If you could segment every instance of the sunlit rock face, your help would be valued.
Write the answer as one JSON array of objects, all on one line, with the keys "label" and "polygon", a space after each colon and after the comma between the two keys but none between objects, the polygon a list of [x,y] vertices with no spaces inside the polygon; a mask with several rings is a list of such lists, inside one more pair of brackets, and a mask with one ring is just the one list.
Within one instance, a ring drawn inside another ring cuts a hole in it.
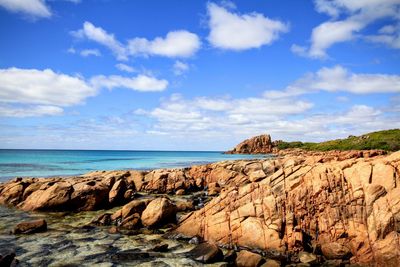
[{"label": "sunlit rock face", "polygon": [[263,135],[261,135],[253,137],[244,141],[237,145],[234,149],[227,152],[225,153],[232,154],[257,154],[272,153],[273,151],[273,144],[271,140],[271,136],[267,134]]},{"label": "sunlit rock face", "polygon": [[[351,158],[338,161],[338,157],[328,160],[322,156],[296,157],[286,157],[281,159],[266,161],[253,167],[248,173],[245,172],[247,165],[243,168],[239,163],[225,166],[226,171],[235,170],[236,174],[229,184],[225,186],[221,193],[203,208],[184,217],[176,231],[189,236],[200,236],[207,240],[231,246],[240,246],[279,252],[310,250],[320,250],[327,259],[343,259],[350,258],[351,262],[364,263],[373,263],[379,265],[400,266],[400,151],[387,156],[380,156],[372,158]],[[264,171],[265,178],[258,174],[252,177],[257,177],[256,181],[250,179],[252,173]]]}]

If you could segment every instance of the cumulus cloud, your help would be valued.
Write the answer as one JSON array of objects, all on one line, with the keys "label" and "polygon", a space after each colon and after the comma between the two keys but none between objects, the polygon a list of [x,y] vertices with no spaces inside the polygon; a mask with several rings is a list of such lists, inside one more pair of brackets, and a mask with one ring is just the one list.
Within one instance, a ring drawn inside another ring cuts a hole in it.
[{"label": "cumulus cloud", "polygon": [[83,28],[76,31],[72,31],[71,34],[78,39],[87,39],[98,43],[110,49],[119,60],[127,60],[129,56],[162,56],[174,58],[179,57],[183,58],[192,56],[199,50],[201,45],[200,38],[195,34],[185,30],[169,31],[165,37],[157,37],[152,40],[137,37],[129,40],[126,45],[123,44],[117,40],[114,34],[108,32],[102,28],[94,25],[90,22],[86,21],[83,25]]},{"label": "cumulus cloud", "polygon": [[8,69],[0,69],[0,101],[8,103],[17,103],[55,105],[60,106],[69,106],[81,103],[88,97],[96,94],[96,90],[87,84],[81,77],[75,76],[71,76],[64,74],[56,73],[50,69],[41,70],[29,69],[10,68]]},{"label": "cumulus cloud", "polygon": [[376,35],[370,35],[364,36],[366,40],[371,42],[383,44],[389,47],[396,49],[400,49],[400,21],[398,25],[387,25],[381,28]]},{"label": "cumulus cloud", "polygon": [[109,89],[120,88],[125,88],[137,91],[146,92],[153,92],[162,91],[166,89],[168,85],[168,81],[163,79],[160,80],[150,76],[144,75],[139,75],[135,77],[124,77],[116,75],[107,76],[99,75],[100,76],[95,76],[91,78],[90,82],[94,88],[105,88]]},{"label": "cumulus cloud", "polygon": [[128,65],[121,63],[119,63],[114,66],[121,71],[128,72],[128,73],[132,73],[136,71],[134,68]]},{"label": "cumulus cloud", "polygon": [[254,13],[242,14],[232,12],[226,8],[210,2],[207,6],[209,17],[209,23],[210,33],[208,37],[209,42],[215,47],[222,49],[237,50],[242,50],[261,47],[261,46],[270,44],[279,38],[280,34],[288,31],[288,25],[278,20],[272,20],[262,14],[253,12]]},{"label": "cumulus cloud", "polygon": [[139,75],[135,77],[111,76],[94,76],[88,81],[79,76],[72,76],[60,73],[57,73],[50,69],[40,70],[32,69],[7,68],[9,69],[0,69],[0,116],[28,117],[29,116],[58,115],[62,113],[62,107],[66,107],[84,103],[87,98],[96,95],[101,88],[106,88],[110,89],[119,88],[126,88],[142,92],[153,91],[160,91],[165,90],[168,85],[168,81],[144,75]]},{"label": "cumulus cloud", "polygon": [[167,33],[166,37],[158,37],[153,40],[149,40],[145,38],[135,38],[128,41],[128,50],[130,55],[146,55],[144,56],[153,55],[169,57],[188,57],[192,56],[200,49],[201,43],[199,38],[196,34],[183,30],[178,31],[172,31]]},{"label": "cumulus cloud", "polygon": [[174,74],[178,76],[181,75],[182,75],[189,70],[189,65],[183,62],[178,60],[178,61],[175,62],[173,66],[173,70]]},{"label": "cumulus cloud", "polygon": [[120,60],[127,60],[126,48],[115,38],[114,34],[107,33],[105,30],[100,27],[98,27],[87,21],[83,23],[83,28],[76,31],[70,33],[77,38],[83,39],[87,39],[98,43],[105,46],[111,50],[116,56]]},{"label": "cumulus cloud", "polygon": [[52,16],[52,13],[50,9],[46,4],[44,0],[0,0],[0,6],[11,12],[18,13],[22,13],[33,17],[34,18],[48,18]]},{"label": "cumulus cloud", "polygon": [[[345,0],[315,0],[315,7],[317,12],[324,13],[330,16],[330,20],[322,23],[312,30],[311,39],[311,45],[309,48],[297,45],[292,47],[292,52],[302,56],[314,58],[328,58],[327,50],[336,43],[351,41],[362,36],[362,31],[368,26],[379,19],[388,17],[393,19],[399,21],[400,4],[400,0],[361,0],[357,1]],[[385,43],[394,48],[398,48],[395,34],[386,32],[377,36],[370,36],[368,39],[375,42]]]},{"label": "cumulus cloud", "polygon": [[286,87],[284,90],[273,90],[265,92],[265,96],[271,98],[278,98],[294,96],[312,92],[322,91],[335,92],[340,91],[358,94],[383,93],[400,93],[400,75],[353,73],[339,65],[337,65],[330,68],[324,67],[314,73],[309,73],[295,82]]}]

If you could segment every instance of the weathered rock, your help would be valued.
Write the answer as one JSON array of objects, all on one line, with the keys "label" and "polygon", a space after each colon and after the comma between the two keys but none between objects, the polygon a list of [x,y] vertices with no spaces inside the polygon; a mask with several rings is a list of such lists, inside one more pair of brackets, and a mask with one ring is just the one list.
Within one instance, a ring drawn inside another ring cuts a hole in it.
[{"label": "weathered rock", "polygon": [[140,214],[136,213],[133,214],[128,216],[124,218],[121,222],[120,226],[127,229],[132,230],[130,229],[135,229],[140,228]]},{"label": "weathered rock", "polygon": [[125,180],[121,179],[117,181],[116,181],[109,192],[109,202],[110,204],[119,203],[124,199],[124,193],[126,190],[126,185]]},{"label": "weathered rock", "polygon": [[298,255],[300,262],[305,263],[313,264],[317,262],[317,258],[314,254],[302,251]]},{"label": "weathered rock", "polygon": [[267,259],[266,262],[261,265],[261,267],[281,267],[281,263],[279,261],[271,259]]},{"label": "weathered rock", "polygon": [[185,190],[183,189],[179,189],[174,193],[177,195],[184,195],[185,194]]},{"label": "weathered rock", "polygon": [[103,213],[98,216],[91,221],[91,224],[102,226],[106,226],[111,224],[112,221],[111,216],[113,214],[107,213]]},{"label": "weathered rock", "polygon": [[141,218],[143,225],[148,227],[152,227],[162,225],[171,222],[175,221],[176,215],[177,210],[175,205],[168,198],[163,197],[161,198],[157,198],[151,201],[143,212]]},{"label": "weathered rock", "polygon": [[348,259],[350,258],[352,254],[349,248],[346,246],[342,244],[335,242],[329,242],[331,243],[326,243],[321,245],[321,250],[324,256],[328,259]]},{"label": "weathered rock", "polygon": [[41,232],[43,232],[47,230],[47,224],[45,220],[43,219],[37,219],[39,220],[25,221],[20,223],[15,226],[13,232],[15,234],[31,234]]},{"label": "weathered rock", "polygon": [[208,195],[213,196],[218,195],[220,193],[221,189],[221,188],[218,183],[214,182],[208,185]]},{"label": "weathered rock", "polygon": [[[123,219],[126,218],[135,213],[142,214],[142,213],[145,209],[147,205],[151,200],[152,199],[138,199],[130,202],[122,207],[120,214]],[[114,217],[117,217],[118,211],[117,211],[113,217],[114,221],[116,218]]]},{"label": "weathered rock", "polygon": [[236,266],[241,267],[258,267],[262,265],[265,261],[261,255],[245,250],[241,250],[237,255],[235,263],[236,263]]},{"label": "weathered rock", "polygon": [[257,154],[272,153],[272,149],[273,147],[270,135],[264,134],[266,135],[261,135],[253,137],[254,138],[247,139],[236,146],[233,150],[227,152],[225,153],[232,154]]},{"label": "weathered rock", "polygon": [[[309,248],[310,243],[320,246],[326,258],[347,259],[351,257],[352,262],[363,264],[374,263],[393,266],[400,265],[400,233],[400,199],[400,151],[389,155],[364,158],[364,153],[342,152],[329,152],[326,159],[323,154],[296,157],[292,156],[270,160],[266,170],[267,176],[253,183],[243,183],[240,175],[233,176],[225,185],[219,196],[207,203],[205,207],[182,218],[175,232],[181,233],[187,236],[199,236],[206,240],[230,246],[241,246],[282,253],[289,252],[299,252]],[[240,163],[223,164],[231,170],[245,171]],[[255,163],[248,175],[259,169]]]},{"label": "weathered rock", "polygon": [[216,244],[207,242],[205,242],[198,245],[188,253],[189,257],[190,257],[197,261],[204,263],[211,263],[215,262],[220,261],[223,259],[223,254],[222,252]]},{"label": "weathered rock", "polygon": [[169,245],[167,244],[159,244],[155,246],[150,249],[150,251],[159,252],[167,252],[168,250]]}]

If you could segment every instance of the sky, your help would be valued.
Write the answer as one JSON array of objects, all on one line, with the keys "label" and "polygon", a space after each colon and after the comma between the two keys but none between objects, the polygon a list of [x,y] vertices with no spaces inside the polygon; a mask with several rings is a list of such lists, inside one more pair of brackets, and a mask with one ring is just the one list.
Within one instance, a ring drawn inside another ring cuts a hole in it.
[{"label": "sky", "polygon": [[37,149],[196,150],[227,150],[246,138],[268,132],[274,140],[322,141],[387,129],[400,128],[400,0],[300,0],[292,1],[270,0],[205,1],[151,0],[0,0],[0,148]]}]

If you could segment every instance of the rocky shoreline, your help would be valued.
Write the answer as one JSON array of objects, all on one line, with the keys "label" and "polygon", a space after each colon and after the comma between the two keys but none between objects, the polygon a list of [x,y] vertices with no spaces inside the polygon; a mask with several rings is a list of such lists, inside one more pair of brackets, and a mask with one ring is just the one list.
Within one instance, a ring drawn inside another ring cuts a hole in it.
[{"label": "rocky shoreline", "polygon": [[[274,159],[226,161],[180,169],[145,171],[97,171],[77,177],[63,178],[17,178],[0,185],[0,204],[29,212],[49,213],[101,211],[83,226],[105,229],[107,235],[121,234],[126,236],[156,234],[166,239],[191,244],[181,257],[187,257],[201,263],[219,262],[219,267],[224,264],[242,266],[341,266],[357,264],[363,266],[400,266],[400,151],[386,155],[384,151],[308,152],[297,150],[280,151]],[[172,252],[164,243],[147,251],[118,252],[116,259],[126,257],[131,261],[146,259],[155,254],[159,257]],[[14,234],[24,235],[21,227],[15,226]],[[3,255],[0,261],[8,262],[11,256]],[[36,222],[41,232],[46,230],[42,223]],[[22,229],[31,229],[28,222],[24,222]],[[51,228],[51,223],[47,222],[46,228]]]}]

